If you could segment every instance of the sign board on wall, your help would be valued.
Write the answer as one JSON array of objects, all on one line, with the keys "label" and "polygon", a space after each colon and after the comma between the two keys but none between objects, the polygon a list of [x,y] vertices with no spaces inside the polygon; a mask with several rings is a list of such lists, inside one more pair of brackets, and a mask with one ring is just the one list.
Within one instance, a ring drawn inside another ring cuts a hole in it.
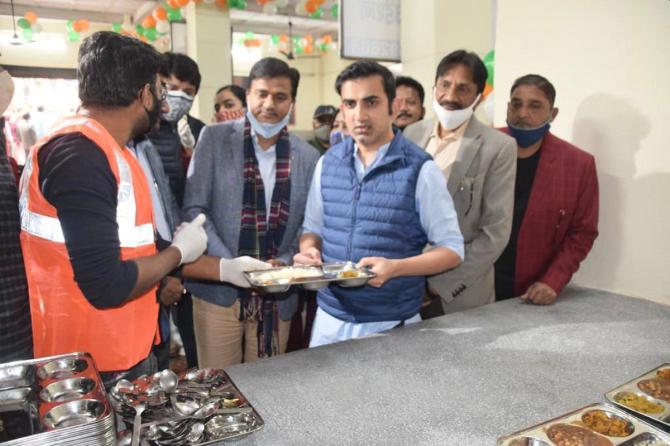
[{"label": "sign board on wall", "polygon": [[342,58],[363,59],[370,59],[393,62],[401,62],[401,0],[340,0],[340,54]]}]

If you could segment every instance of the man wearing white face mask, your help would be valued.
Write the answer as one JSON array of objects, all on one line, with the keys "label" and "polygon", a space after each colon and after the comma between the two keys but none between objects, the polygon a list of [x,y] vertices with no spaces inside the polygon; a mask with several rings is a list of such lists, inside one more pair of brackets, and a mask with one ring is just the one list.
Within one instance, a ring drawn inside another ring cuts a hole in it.
[{"label": "man wearing white face mask", "polygon": [[484,64],[475,53],[457,50],[444,57],[437,68],[433,93],[433,106],[437,119],[424,120],[411,125],[404,130],[404,135],[432,155],[447,179],[447,188],[452,196],[465,242],[465,258],[459,267],[428,279],[428,292],[434,299],[432,305],[422,313],[423,318],[463,310],[494,302],[495,298],[493,265],[507,244],[511,228],[516,164],[516,145],[514,139],[480,123],[473,114],[484,90],[487,73]]},{"label": "man wearing white face mask", "polygon": [[[297,240],[302,223],[311,179],[319,156],[317,151],[304,141],[289,133],[287,127],[299,84],[299,73],[277,58],[263,58],[253,66],[249,75],[247,93],[247,111],[244,119],[209,125],[204,129],[195,150],[186,185],[184,216],[204,212],[210,221],[205,227],[209,237],[208,255],[226,258],[248,256],[275,264],[289,264],[297,249]],[[293,290],[279,295],[260,295],[250,290],[225,284],[188,281],[185,286],[194,296],[194,320],[199,366],[223,368],[241,362],[247,362],[285,352],[291,319],[297,308],[297,296]]]},{"label": "man wearing white face mask", "polygon": [[170,181],[170,186],[178,204],[182,206],[185,180],[185,170],[200,133],[205,124],[201,121],[189,115],[195,97],[200,87],[201,77],[197,64],[189,57],[183,54],[169,52],[162,55],[162,62],[160,75],[167,91],[166,100],[169,110],[162,114],[158,130],[149,134],[149,138],[154,146],[158,149],[165,171]]}]

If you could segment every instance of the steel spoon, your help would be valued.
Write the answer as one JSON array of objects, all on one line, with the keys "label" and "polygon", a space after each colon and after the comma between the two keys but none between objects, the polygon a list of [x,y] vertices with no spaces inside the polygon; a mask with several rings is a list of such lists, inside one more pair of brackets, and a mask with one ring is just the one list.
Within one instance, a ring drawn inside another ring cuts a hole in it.
[{"label": "steel spoon", "polygon": [[141,421],[141,416],[143,412],[146,408],[146,404],[142,402],[139,402],[133,405],[133,407],[135,410],[135,416],[133,424],[133,431],[131,445],[134,446],[139,446],[140,441]]}]

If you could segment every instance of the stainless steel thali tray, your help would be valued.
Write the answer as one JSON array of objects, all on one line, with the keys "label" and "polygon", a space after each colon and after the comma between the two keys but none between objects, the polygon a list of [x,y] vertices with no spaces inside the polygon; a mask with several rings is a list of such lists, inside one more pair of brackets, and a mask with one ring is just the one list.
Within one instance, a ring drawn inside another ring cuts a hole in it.
[{"label": "stainless steel thali tray", "polygon": [[92,444],[103,445],[111,445],[115,441],[113,412],[93,359],[89,353],[73,353],[46,357],[0,365],[0,380],[4,375],[4,385],[9,386],[13,381],[14,388],[0,391],[0,425],[13,426],[18,419],[25,428],[11,432],[0,428],[0,442],[4,441],[3,446],[63,445],[76,446]]},{"label": "stainless steel thali tray", "polygon": [[498,446],[665,446],[670,446],[670,436],[660,430],[622,410],[606,404],[593,404],[583,408],[531,427],[500,438],[496,441]]},{"label": "stainless steel thali tray", "polygon": [[620,407],[637,415],[651,419],[670,429],[670,363],[666,363],[610,391],[605,394],[606,399]]},{"label": "stainless steel thali tray", "polygon": [[263,270],[245,272],[245,276],[251,285],[268,293],[279,293],[287,291],[292,285],[298,285],[310,290],[316,290],[327,286],[332,283],[345,287],[356,287],[365,285],[367,281],[375,277],[374,273],[363,267],[359,267],[352,262],[339,262],[337,263],[327,263],[317,266],[289,266],[279,267]]},{"label": "stainless steel thali tray", "polygon": [[33,384],[34,380],[35,368],[33,364],[23,362],[21,363],[12,363],[0,366],[0,390],[5,389],[9,389],[29,386]]}]

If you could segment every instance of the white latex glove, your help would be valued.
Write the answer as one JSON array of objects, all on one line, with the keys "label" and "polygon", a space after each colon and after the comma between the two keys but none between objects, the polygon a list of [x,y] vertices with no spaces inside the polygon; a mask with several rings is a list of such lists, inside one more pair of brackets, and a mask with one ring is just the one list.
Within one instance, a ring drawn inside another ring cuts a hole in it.
[{"label": "white latex glove", "polygon": [[181,260],[180,264],[190,263],[196,260],[203,254],[207,247],[207,235],[203,227],[206,218],[204,214],[200,214],[190,222],[181,224],[175,232],[171,246],[177,247],[181,254]]},{"label": "white latex glove", "polygon": [[178,121],[177,128],[178,132],[182,146],[191,149],[195,147],[196,142],[189,125],[188,126],[187,115],[185,115]]},{"label": "white latex glove", "polygon": [[238,258],[229,259],[221,258],[219,267],[220,277],[220,281],[227,282],[242,288],[249,288],[250,285],[243,273],[246,271],[263,270],[272,268],[271,264],[256,259],[248,256],[236,257]]}]

